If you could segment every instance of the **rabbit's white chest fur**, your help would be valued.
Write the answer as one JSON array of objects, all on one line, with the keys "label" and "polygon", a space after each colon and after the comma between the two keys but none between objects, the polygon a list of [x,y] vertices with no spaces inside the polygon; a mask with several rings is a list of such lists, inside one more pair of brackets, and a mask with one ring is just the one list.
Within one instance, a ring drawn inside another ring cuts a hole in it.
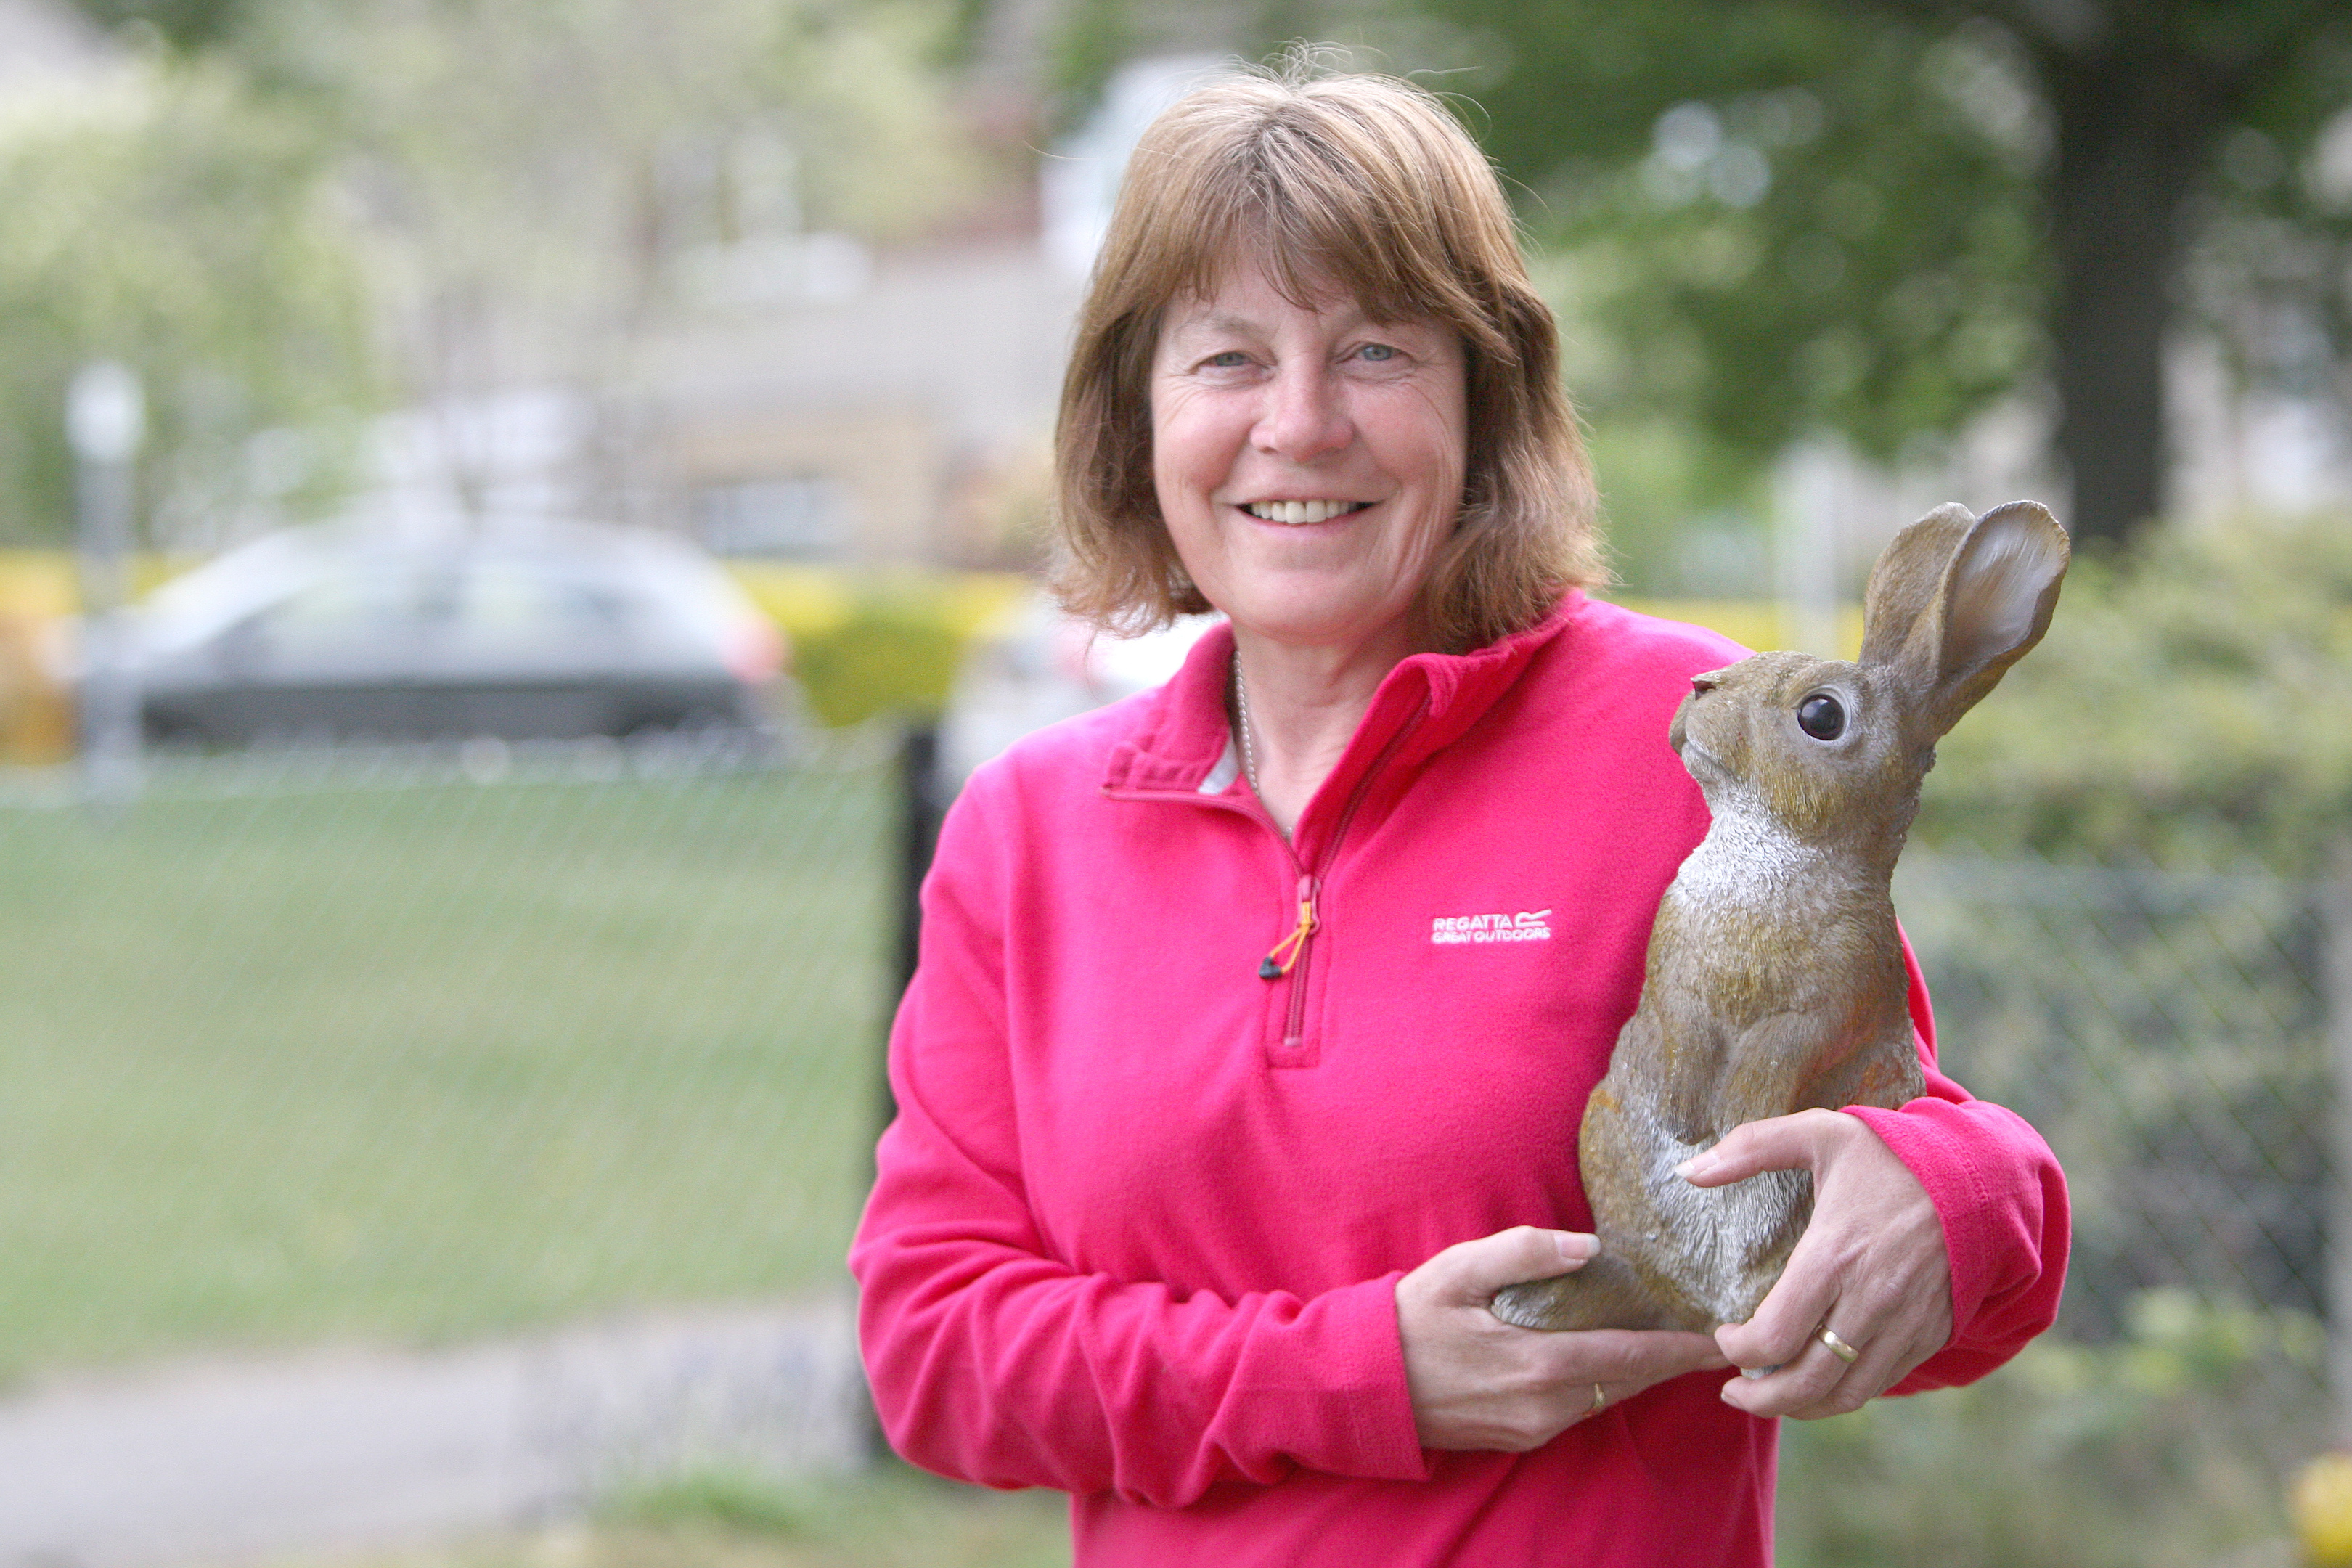
[{"label": "rabbit's white chest fur", "polygon": [[1704,919],[1710,913],[1734,914],[1744,921],[1752,921],[1759,912],[1789,910],[1791,896],[1801,896],[1829,871],[1829,858],[1820,847],[1805,843],[1774,816],[1757,791],[1744,784],[1726,783],[1710,792],[1709,804],[1713,817],[1708,832],[1679,868],[1671,896],[1678,896],[1685,910]]}]

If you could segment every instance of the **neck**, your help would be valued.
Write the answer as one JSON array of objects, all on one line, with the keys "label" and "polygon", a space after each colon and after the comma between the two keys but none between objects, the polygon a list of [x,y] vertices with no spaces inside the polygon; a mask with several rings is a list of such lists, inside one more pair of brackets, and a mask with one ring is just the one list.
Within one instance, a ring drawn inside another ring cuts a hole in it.
[{"label": "neck", "polygon": [[1255,787],[1265,806],[1287,834],[1310,799],[1338,764],[1389,670],[1418,648],[1402,626],[1392,635],[1345,648],[1285,644],[1235,627],[1235,657],[1250,709],[1256,770]]},{"label": "neck", "polygon": [[1675,880],[1684,892],[1706,904],[1727,909],[1764,909],[1792,912],[1821,903],[1857,898],[1874,903],[1887,901],[1894,863],[1902,847],[1903,835],[1860,835],[1851,842],[1818,843],[1790,829],[1748,788],[1735,784],[1708,792],[1713,820],[1705,838],[1685,862]]}]

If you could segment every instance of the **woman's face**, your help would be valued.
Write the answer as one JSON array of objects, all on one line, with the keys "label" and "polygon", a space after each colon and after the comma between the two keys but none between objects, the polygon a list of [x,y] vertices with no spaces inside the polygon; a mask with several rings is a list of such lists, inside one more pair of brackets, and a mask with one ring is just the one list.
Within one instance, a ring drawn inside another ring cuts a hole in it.
[{"label": "woman's face", "polygon": [[1343,294],[1321,295],[1312,310],[1287,301],[1255,266],[1235,268],[1209,298],[1179,300],[1167,311],[1151,369],[1153,468],[1158,501],[1178,553],[1200,591],[1243,631],[1285,644],[1366,650],[1394,642],[1394,658],[1411,650],[1410,615],[1439,546],[1456,525],[1466,468],[1466,392],[1463,348],[1452,331],[1430,322],[1376,323]]}]

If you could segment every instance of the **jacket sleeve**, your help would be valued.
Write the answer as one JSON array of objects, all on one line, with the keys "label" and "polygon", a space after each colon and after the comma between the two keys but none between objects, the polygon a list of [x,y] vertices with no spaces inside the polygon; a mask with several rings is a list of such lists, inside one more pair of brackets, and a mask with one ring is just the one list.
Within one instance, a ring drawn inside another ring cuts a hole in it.
[{"label": "jacket sleeve", "polygon": [[1180,1507],[1221,1480],[1276,1481],[1298,1467],[1370,1479],[1423,1479],[1428,1473],[1415,1435],[1393,1308],[1394,1274],[1305,1299],[1272,1290],[1229,1299],[1075,1269],[1055,1256],[1031,1207],[1020,1154],[1020,1113],[1010,1061],[1003,922],[1005,849],[972,789],[950,815],[924,894],[920,963],[893,1027],[889,1070],[898,1112],[877,1148],[877,1179],[849,1261],[861,1285],[860,1337],[872,1393],[887,1436],[905,1458],[942,1474],[996,1487],[1045,1486]]},{"label": "jacket sleeve", "polygon": [[1864,1107],[1845,1108],[1871,1126],[1925,1186],[1942,1220],[1949,1265],[1954,1333],[1947,1345],[1888,1391],[1895,1395],[1974,1382],[2006,1362],[2056,1319],[2070,1239],[2068,1194],[2056,1158],[2039,1133],[2014,1111],[1978,1100],[1937,1069],[1934,1026],[1924,978],[1906,942],[1910,1004],[1927,1075],[1927,1094],[1894,1110]]}]

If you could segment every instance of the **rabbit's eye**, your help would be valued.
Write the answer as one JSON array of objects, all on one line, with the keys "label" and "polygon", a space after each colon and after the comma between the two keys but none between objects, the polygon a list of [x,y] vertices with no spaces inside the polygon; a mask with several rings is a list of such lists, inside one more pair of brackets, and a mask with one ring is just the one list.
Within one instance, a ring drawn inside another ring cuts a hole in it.
[{"label": "rabbit's eye", "polygon": [[1822,741],[1834,740],[1842,733],[1845,724],[1845,715],[1843,706],[1833,696],[1817,692],[1801,701],[1797,713],[1799,726],[1810,736]]}]

